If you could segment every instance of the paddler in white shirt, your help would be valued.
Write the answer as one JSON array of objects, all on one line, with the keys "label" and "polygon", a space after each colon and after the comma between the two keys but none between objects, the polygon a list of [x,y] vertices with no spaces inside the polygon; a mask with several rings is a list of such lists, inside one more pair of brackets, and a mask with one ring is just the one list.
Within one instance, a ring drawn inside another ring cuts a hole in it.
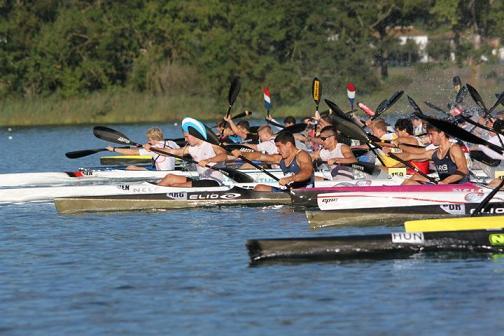
[{"label": "paddler in white shirt", "polygon": [[[183,127],[184,137],[188,145],[182,148],[174,149],[160,149],[159,151],[179,156],[190,155],[194,160],[198,162],[197,170],[199,175],[199,180],[193,180],[187,177],[173,174],[168,174],[157,184],[162,186],[177,187],[208,187],[219,186],[224,177],[220,172],[204,167],[207,165],[214,165],[219,162],[225,161],[227,157],[226,151],[220,147],[209,143],[189,134],[187,127]],[[150,146],[146,145],[145,148],[148,150]]]},{"label": "paddler in white shirt", "polygon": [[311,154],[312,160],[320,159],[328,164],[331,168],[331,174],[334,180],[342,178],[349,179],[353,179],[352,168],[340,166],[338,165],[356,163],[357,161],[349,145],[338,142],[337,137],[337,133],[332,126],[327,126],[321,130],[319,138],[322,142],[323,148]]},{"label": "paddler in white shirt", "polygon": [[[120,148],[109,146],[105,147],[109,151],[119,153],[125,155],[147,155],[153,158],[156,170],[175,170],[175,158],[164,156],[148,150],[145,148]],[[164,140],[164,135],[161,129],[156,127],[150,128],[146,131],[147,143],[150,147],[158,149],[169,148],[179,148],[179,146],[174,142],[170,140]],[[147,170],[147,168],[131,165],[126,168],[128,170]]]}]

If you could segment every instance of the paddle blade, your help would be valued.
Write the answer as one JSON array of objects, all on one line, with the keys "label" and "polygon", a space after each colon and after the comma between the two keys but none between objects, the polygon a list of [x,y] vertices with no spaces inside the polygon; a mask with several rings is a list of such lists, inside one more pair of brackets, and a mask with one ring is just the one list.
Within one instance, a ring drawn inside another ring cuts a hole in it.
[{"label": "paddle blade", "polygon": [[384,100],[377,106],[376,110],[375,110],[377,115],[380,115],[385,109],[388,102],[388,100],[386,99]]},{"label": "paddle blade", "polygon": [[99,149],[95,149],[81,150],[64,153],[67,158],[74,159],[80,158],[94,154],[99,153],[97,152],[107,151],[107,149],[105,148],[101,148]]},{"label": "paddle blade", "polygon": [[327,99],[325,99],[326,104],[328,105],[330,109],[333,113],[341,118],[345,119],[351,122],[353,122],[353,120],[351,116],[343,112],[339,106],[335,103]]},{"label": "paddle blade", "polygon": [[322,89],[320,81],[316,76],[313,80],[312,85],[312,96],[315,103],[318,106],[320,102],[321,98]]},{"label": "paddle blade", "polygon": [[230,168],[224,167],[223,168],[219,168],[219,172],[220,171],[225,175],[236,182],[241,183],[254,183],[255,181],[251,176],[238,170]]},{"label": "paddle blade", "polygon": [[431,108],[431,109],[436,110],[443,113],[448,115],[448,112],[447,112],[441,108],[427,101],[424,101],[424,104]]},{"label": "paddle blade", "polygon": [[483,139],[447,121],[426,116],[426,115],[417,114],[418,117],[426,121],[441,131],[451,136],[462,140],[471,143],[484,145],[501,154],[504,152],[502,148]]},{"label": "paddle blade", "polygon": [[372,117],[376,114],[375,111],[374,111],[366,105],[362,103],[358,102],[360,103],[357,104],[360,109],[369,116]]},{"label": "paddle blade", "polygon": [[234,103],[240,91],[241,85],[240,78],[238,77],[234,77],[231,84],[228,96],[228,101],[230,106],[232,106]]},{"label": "paddle blade", "polygon": [[[369,143],[370,141],[363,129],[356,124],[352,121],[346,118],[342,118],[340,115],[336,114],[332,116],[335,122],[334,126],[338,129],[349,138],[361,141],[363,143]],[[328,106],[332,109],[336,106],[334,103],[326,99],[325,101]]]},{"label": "paddle blade", "polygon": [[415,112],[415,114],[419,115],[423,115],[423,113],[420,108],[414,100],[409,96],[407,96],[408,101],[410,105],[411,105]]},{"label": "paddle blade", "polygon": [[496,108],[499,104],[503,104],[504,106],[504,92],[502,92],[497,98],[497,100],[493,106],[488,110],[488,115],[490,115]]},{"label": "paddle blade", "polygon": [[251,115],[252,115],[252,111],[245,110],[245,111],[238,114],[232,117],[232,119],[238,119],[243,117],[247,117]]},{"label": "paddle blade", "polygon": [[401,90],[396,92],[389,98],[387,102],[386,109],[387,110],[392,106],[401,98],[404,93],[405,92]]},{"label": "paddle blade", "polygon": [[96,126],[93,128],[93,132],[96,137],[103,140],[115,143],[128,145],[135,146],[140,145],[130,140],[127,136],[120,132],[110,128],[103,126]]},{"label": "paddle blade", "polygon": [[455,98],[455,103],[457,104],[461,104],[463,101],[468,92],[466,86],[462,86],[458,92]]},{"label": "paddle blade", "polygon": [[308,125],[304,123],[300,123],[287,127],[286,127],[280,132],[289,132],[293,134],[295,133],[299,133],[304,131]]},{"label": "paddle blade", "polygon": [[278,123],[272,120],[270,120],[266,118],[265,117],[265,121],[270,124],[280,128],[285,128],[285,126]]},{"label": "paddle blade", "polygon": [[466,84],[467,90],[468,88],[469,93],[477,105],[485,111],[486,114],[488,111],[480,95],[476,89],[472,86],[470,84]]}]

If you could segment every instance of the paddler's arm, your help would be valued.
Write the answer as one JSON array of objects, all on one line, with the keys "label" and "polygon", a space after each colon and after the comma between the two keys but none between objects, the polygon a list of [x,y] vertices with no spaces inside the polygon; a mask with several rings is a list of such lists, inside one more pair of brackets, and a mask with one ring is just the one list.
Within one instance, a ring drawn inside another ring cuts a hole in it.
[{"label": "paddler's arm", "polygon": [[138,148],[121,148],[109,146],[107,146],[106,149],[111,152],[114,152],[125,155],[139,155],[139,151]]},{"label": "paddler's arm", "polygon": [[202,160],[198,162],[199,165],[204,167],[205,166],[211,163],[216,163],[224,161],[227,159],[227,153],[222,147],[214,145],[212,145],[213,149],[216,154],[216,155],[208,159]]},{"label": "paddler's arm", "polygon": [[450,149],[450,156],[453,161],[457,167],[457,172],[438,182],[441,184],[451,184],[456,183],[465,177],[469,172],[467,165],[467,161],[463,152],[459,145],[454,144]]},{"label": "paddler's arm", "polygon": [[[423,149],[419,148],[417,149],[420,149],[420,153],[406,152],[394,154],[398,157],[403,160],[407,161],[412,160],[416,160],[420,161],[429,160],[432,158],[433,150],[425,151],[427,150]],[[400,147],[403,151],[403,148],[408,146],[400,146]]]},{"label": "paddler's arm", "polygon": [[162,148],[153,148],[150,144],[146,144],[143,146],[146,150],[155,152],[155,153],[163,155],[163,153],[165,153],[180,156],[184,156],[184,155],[188,154],[188,146],[187,146],[180,148],[166,148],[168,147]]},{"label": "paddler's arm", "polygon": [[249,160],[256,160],[268,163],[279,164],[279,163],[281,159],[281,155],[276,154],[274,155],[264,154],[260,152],[242,152],[238,150],[233,150],[232,152],[233,156],[237,157],[242,156]]},{"label": "paddler's arm", "polygon": [[344,158],[340,158],[332,159],[328,160],[328,164],[332,165],[333,164],[347,164],[356,163],[357,161],[349,145],[343,144],[341,147],[342,155],[343,153]]},{"label": "paddler's arm", "polygon": [[313,164],[310,156],[306,151],[302,151],[296,156],[297,163],[300,169],[298,173],[293,175],[284,177],[280,179],[279,184],[282,185],[287,185],[294,182],[301,182],[309,180],[313,175]]},{"label": "paddler's arm", "polygon": [[247,133],[242,130],[239,128],[237,126],[232,119],[230,115],[228,118],[224,117],[224,120],[229,124],[231,129],[234,133],[235,134],[241,138],[244,139],[247,137]]}]

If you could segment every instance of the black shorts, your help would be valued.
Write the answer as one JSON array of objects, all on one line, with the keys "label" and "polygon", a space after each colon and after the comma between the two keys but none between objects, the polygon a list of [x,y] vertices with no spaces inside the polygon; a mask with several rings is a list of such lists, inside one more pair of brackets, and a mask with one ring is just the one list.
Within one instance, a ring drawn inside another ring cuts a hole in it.
[{"label": "black shorts", "polygon": [[205,179],[201,180],[196,180],[188,179],[192,181],[192,187],[216,187],[220,186],[219,182],[218,182],[214,180]]}]

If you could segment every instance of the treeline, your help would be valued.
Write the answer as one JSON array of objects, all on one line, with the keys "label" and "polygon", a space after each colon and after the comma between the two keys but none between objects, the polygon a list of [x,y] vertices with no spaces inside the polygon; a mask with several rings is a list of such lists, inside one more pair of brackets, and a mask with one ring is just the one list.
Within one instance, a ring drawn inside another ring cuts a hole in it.
[{"label": "treeline", "polygon": [[[411,25],[433,33],[453,32],[455,45],[450,47],[460,65],[479,60],[479,55],[487,51],[484,42],[487,38],[504,35],[504,0],[391,0],[371,1],[321,0],[317,1],[285,0],[272,1],[186,0],[30,0],[0,0],[0,97],[21,97],[25,98],[45,96],[75,97],[118,88],[158,95],[214,96],[224,99],[232,77],[239,75],[242,80],[241,100],[256,106],[260,104],[260,88],[271,86],[274,104],[289,104],[307,96],[312,78],[317,75],[326,87],[343,87],[347,81],[353,81],[362,92],[375,90],[386,75],[390,61],[400,53],[397,39],[389,34],[390,27]],[[448,59],[446,45],[439,41],[430,48],[442,62]]]}]

